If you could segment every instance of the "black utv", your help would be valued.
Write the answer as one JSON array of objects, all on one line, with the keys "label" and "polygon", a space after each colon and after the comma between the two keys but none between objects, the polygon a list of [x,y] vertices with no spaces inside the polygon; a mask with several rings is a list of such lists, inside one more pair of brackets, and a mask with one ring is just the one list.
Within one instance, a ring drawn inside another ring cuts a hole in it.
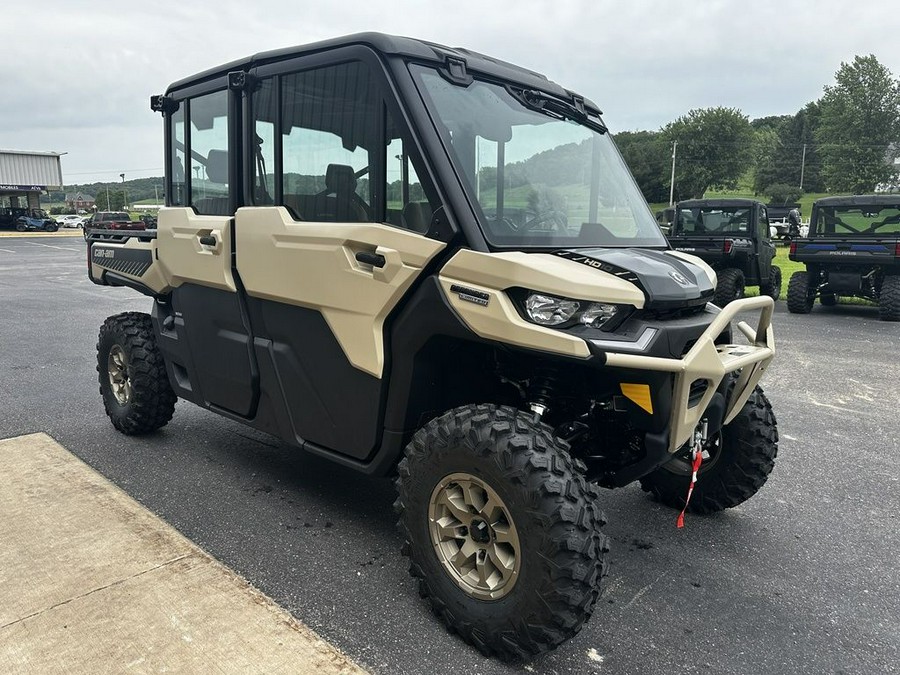
[{"label": "black utv", "polygon": [[[778,444],[775,418],[758,382],[774,355],[771,298],[744,299],[721,310],[711,304],[715,274],[702,260],[670,249],[625,165],[594,103],[531,71],[463,49],[377,34],[364,34],[250,57],[176,83],[150,104],[165,117],[166,201],[155,230],[89,233],[89,275],[96,284],[134,288],[152,298],[152,312],[114,315],[100,329],[97,359],[103,403],[113,425],[127,435],[153,432],[167,424],[177,397],[273,435],[292,445],[363,473],[395,477],[400,528],[411,571],[440,619],[483,652],[524,658],[552,648],[578,631],[594,609],[608,561],[598,486],[621,486],[638,480],[664,503],[683,510],[698,467],[690,509],[702,513],[736,506],[757,492],[773,467]],[[755,325],[735,321],[734,316],[750,312]]]},{"label": "black utv", "polygon": [[781,293],[782,281],[780,268],[772,263],[777,252],[771,238],[766,206],[760,202],[748,199],[699,199],[679,202],[676,207],[672,232],[668,237],[670,244],[678,251],[689,253],[702,259],[717,272],[717,285],[713,302],[721,307],[736,299],[743,297],[746,286],[758,286],[761,293],[777,300]]},{"label": "black utv", "polygon": [[788,310],[794,313],[809,313],[817,297],[823,306],[834,306],[842,296],[863,298],[878,303],[881,320],[900,321],[900,195],[862,195],[856,196],[823,198],[814,202],[808,237],[792,241],[789,259],[806,264],[806,271],[795,272],[790,279],[787,298]]}]

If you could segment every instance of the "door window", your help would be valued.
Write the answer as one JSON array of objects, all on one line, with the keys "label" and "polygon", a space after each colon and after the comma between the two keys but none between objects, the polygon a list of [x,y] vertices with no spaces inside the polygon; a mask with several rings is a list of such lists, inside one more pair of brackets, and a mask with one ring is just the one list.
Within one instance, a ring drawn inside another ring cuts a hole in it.
[{"label": "door window", "polygon": [[229,215],[229,172],[227,91],[223,90],[192,99],[189,106],[190,129],[190,203],[199,214]]}]

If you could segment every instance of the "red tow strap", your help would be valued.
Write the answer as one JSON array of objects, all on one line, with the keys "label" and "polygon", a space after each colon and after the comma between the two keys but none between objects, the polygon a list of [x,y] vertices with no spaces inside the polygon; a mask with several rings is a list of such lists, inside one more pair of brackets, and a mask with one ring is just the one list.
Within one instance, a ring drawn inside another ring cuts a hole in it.
[{"label": "red tow strap", "polygon": [[695,450],[692,465],[692,475],[684,507],[677,519],[676,523],[676,527],[680,529],[684,527],[684,517],[691,499],[692,494],[697,481],[697,476],[703,459],[701,450]]}]

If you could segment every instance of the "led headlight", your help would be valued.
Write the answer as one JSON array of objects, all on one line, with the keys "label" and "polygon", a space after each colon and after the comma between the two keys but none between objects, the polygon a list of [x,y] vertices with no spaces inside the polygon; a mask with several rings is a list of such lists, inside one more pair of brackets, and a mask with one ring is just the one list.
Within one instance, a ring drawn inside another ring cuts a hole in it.
[{"label": "led headlight", "polygon": [[599,303],[592,303],[580,314],[580,322],[585,325],[595,328],[599,328],[616,315],[619,306],[613,304]]},{"label": "led headlight", "polygon": [[580,305],[577,301],[564,299],[542,294],[532,293],[526,300],[525,307],[529,318],[535,323],[547,326],[555,326],[569,321],[579,309]]}]

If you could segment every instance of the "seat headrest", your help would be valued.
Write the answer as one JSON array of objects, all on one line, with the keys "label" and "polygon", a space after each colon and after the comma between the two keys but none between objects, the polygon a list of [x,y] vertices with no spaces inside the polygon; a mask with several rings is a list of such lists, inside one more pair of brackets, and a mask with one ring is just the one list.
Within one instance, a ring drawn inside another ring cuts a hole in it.
[{"label": "seat headrest", "polygon": [[228,152],[224,150],[211,149],[208,154],[206,165],[206,172],[208,180],[215,183],[225,184],[228,183]]},{"label": "seat headrest", "polygon": [[355,192],[357,182],[354,170],[351,166],[336,164],[328,164],[326,172],[326,187],[329,192]]}]

